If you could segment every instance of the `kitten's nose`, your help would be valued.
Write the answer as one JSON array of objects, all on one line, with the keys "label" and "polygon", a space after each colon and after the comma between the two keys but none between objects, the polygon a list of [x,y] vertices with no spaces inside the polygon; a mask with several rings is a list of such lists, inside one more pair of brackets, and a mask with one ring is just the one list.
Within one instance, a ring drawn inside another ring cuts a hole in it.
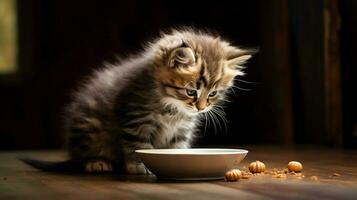
[{"label": "kitten's nose", "polygon": [[196,104],[196,109],[197,107],[198,111],[201,111],[205,109],[207,102],[206,100],[199,100]]}]

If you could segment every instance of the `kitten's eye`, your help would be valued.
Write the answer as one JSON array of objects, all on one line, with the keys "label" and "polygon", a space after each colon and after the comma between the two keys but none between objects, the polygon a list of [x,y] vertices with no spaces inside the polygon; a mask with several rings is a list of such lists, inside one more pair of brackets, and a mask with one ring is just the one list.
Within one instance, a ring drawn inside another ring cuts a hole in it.
[{"label": "kitten's eye", "polygon": [[197,96],[197,91],[195,90],[186,89],[186,94],[189,96]]},{"label": "kitten's eye", "polygon": [[209,95],[209,97],[213,97],[216,96],[217,92],[216,90],[214,91],[212,91]]}]

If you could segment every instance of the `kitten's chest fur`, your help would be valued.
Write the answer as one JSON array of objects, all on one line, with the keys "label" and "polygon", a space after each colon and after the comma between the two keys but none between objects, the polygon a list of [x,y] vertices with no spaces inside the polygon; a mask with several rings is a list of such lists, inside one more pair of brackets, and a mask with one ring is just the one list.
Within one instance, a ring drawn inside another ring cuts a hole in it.
[{"label": "kitten's chest fur", "polygon": [[[127,134],[134,135],[139,138],[151,143],[154,148],[189,148],[192,140],[198,118],[197,116],[189,116],[179,113],[176,111],[169,111],[161,105],[155,109],[146,110],[148,111],[143,110],[135,112],[128,112],[125,116],[125,122],[121,126],[123,134]],[[136,110],[139,108],[132,108],[128,110]],[[136,115],[136,117],[129,117],[132,115]],[[143,113],[146,114],[139,115]]]},{"label": "kitten's chest fur", "polygon": [[[189,147],[189,143],[192,139],[194,130],[196,126],[196,117],[191,117],[185,116],[178,114],[165,114],[159,113],[161,114],[154,114],[161,127],[157,130],[156,135],[154,134],[152,138],[152,143],[155,148],[171,148],[178,144],[182,147]],[[184,142],[183,144],[179,144],[180,142]]]}]

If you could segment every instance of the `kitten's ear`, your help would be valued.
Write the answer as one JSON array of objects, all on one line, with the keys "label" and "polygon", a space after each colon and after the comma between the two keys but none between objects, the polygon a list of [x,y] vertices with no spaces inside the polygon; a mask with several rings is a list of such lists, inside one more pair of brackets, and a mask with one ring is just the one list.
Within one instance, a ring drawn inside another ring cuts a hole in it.
[{"label": "kitten's ear", "polygon": [[190,47],[183,46],[175,49],[171,51],[169,58],[169,60],[168,65],[173,68],[176,67],[183,67],[188,66],[196,62],[195,55],[193,51]]},{"label": "kitten's ear", "polygon": [[254,49],[249,49],[247,50],[235,48],[233,49],[232,49],[227,53],[226,58],[227,66],[232,69],[242,69],[243,67],[242,65],[246,63],[254,54],[258,52],[258,50]]}]

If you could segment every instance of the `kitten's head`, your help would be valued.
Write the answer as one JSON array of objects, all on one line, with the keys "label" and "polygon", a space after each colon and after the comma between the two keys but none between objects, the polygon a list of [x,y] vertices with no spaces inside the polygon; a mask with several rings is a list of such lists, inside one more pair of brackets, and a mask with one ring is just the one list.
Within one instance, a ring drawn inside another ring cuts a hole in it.
[{"label": "kitten's head", "polygon": [[244,75],[242,65],[256,52],[251,50],[244,50],[233,46],[229,43],[219,38],[203,33],[189,30],[183,31],[174,31],[170,34],[166,34],[153,45],[155,60],[154,58],[155,77],[160,88],[160,92],[164,95],[163,102],[168,105],[174,106],[179,110],[191,114],[195,114],[208,111],[215,105],[225,98],[226,91],[233,86],[233,81],[236,76]]}]

